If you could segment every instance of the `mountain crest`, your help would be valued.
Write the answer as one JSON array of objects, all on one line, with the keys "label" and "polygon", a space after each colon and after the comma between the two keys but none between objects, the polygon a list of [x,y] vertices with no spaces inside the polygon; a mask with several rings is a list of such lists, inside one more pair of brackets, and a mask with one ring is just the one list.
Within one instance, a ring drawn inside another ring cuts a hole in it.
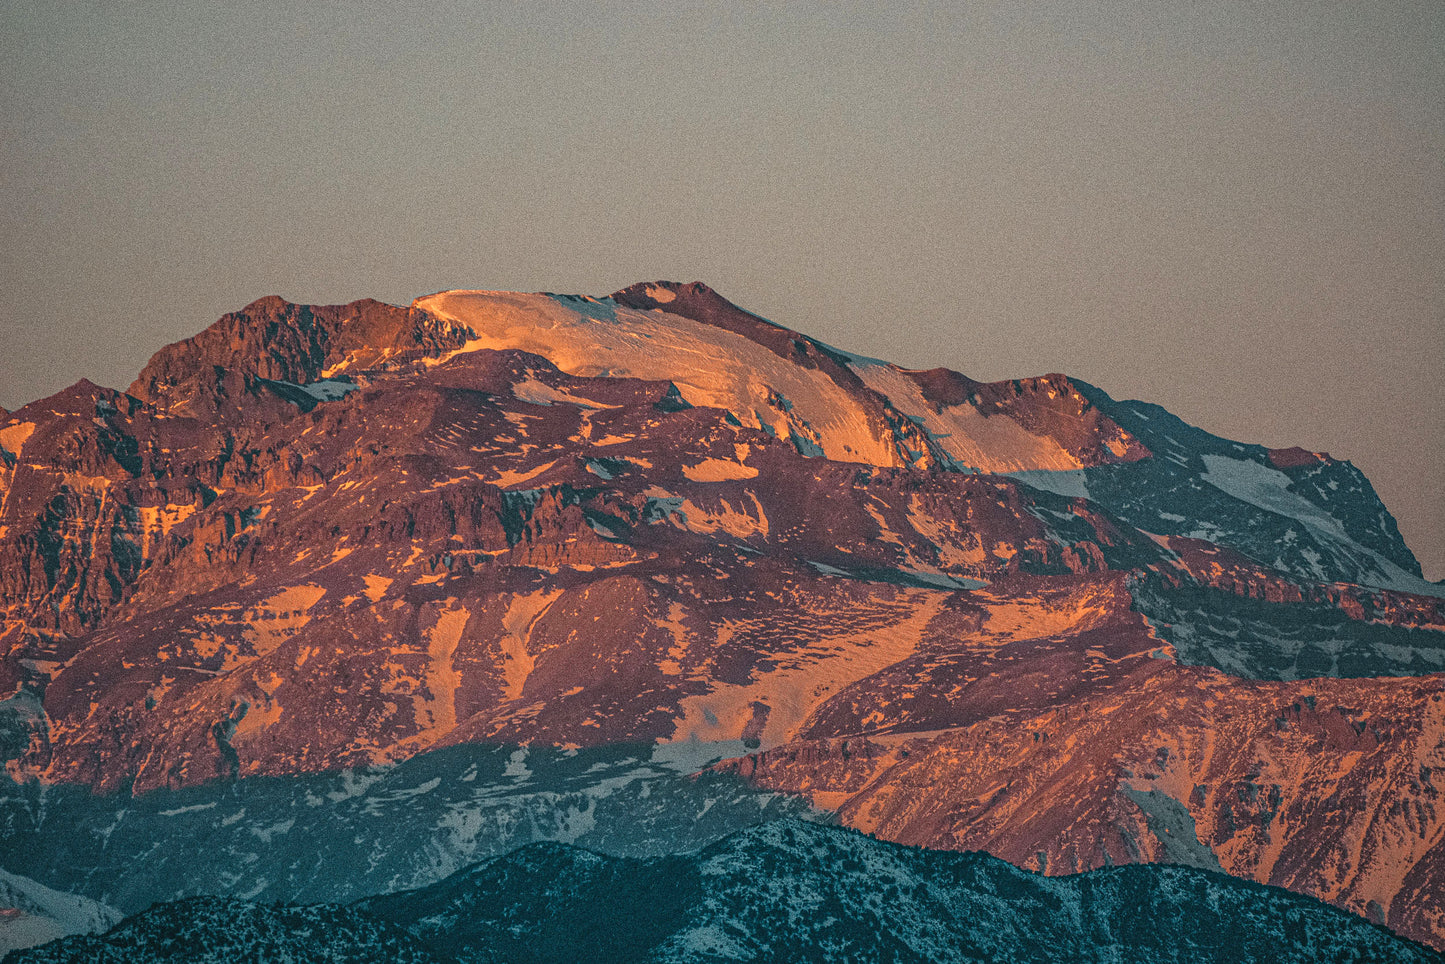
[{"label": "mountain crest", "polygon": [[364,299],[342,305],[315,306],[291,303],[277,296],[267,296],[223,317],[200,334],[163,348],[153,356],[129,389],[130,394],[169,412],[210,418],[223,408],[222,402],[255,393],[257,380],[300,385],[371,370],[460,348],[471,332],[408,309]]}]

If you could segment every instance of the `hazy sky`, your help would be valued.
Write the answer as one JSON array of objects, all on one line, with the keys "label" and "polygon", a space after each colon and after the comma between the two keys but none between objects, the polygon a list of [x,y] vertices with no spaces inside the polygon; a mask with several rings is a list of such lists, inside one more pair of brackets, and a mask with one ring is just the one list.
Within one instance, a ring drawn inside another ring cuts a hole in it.
[{"label": "hazy sky", "polygon": [[1032,2],[903,4],[247,3],[0,0],[0,404],[11,409],[84,377],[123,389],[154,350],[267,293],[322,304],[370,296],[397,303],[453,286],[604,294],[640,279],[704,280],[744,307],[848,349],[918,367],[945,365],[986,380],[1064,370],[1120,396],[1153,400],[1205,429],[1240,440],[1327,450],[1366,470],[1432,578],[1445,573],[1445,2],[1340,2]]}]

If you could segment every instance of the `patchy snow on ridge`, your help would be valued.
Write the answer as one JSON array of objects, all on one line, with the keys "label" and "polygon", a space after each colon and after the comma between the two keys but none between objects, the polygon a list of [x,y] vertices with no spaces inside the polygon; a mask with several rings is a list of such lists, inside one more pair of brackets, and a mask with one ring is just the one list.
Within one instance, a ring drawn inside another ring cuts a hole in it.
[{"label": "patchy snow on ridge", "polygon": [[754,744],[748,749],[770,748],[795,739],[811,714],[833,695],[860,680],[913,655],[931,619],[940,612],[950,593],[937,590],[911,590],[908,597],[913,614],[889,626],[865,633],[849,632],[836,636],[818,638],[783,661],[756,669],[746,682],[737,684],[714,682],[706,692],[680,700],[673,734],[666,742],[710,747],[732,740],[750,740]]},{"label": "patchy snow on ridge", "polygon": [[1230,496],[1268,512],[1298,521],[1318,539],[1334,543],[1361,564],[1361,578],[1365,583],[1417,594],[1441,595],[1440,588],[1406,571],[1395,563],[1351,538],[1338,520],[1320,507],[1288,489],[1291,479],[1282,472],[1254,461],[1209,454],[1201,454],[1207,470],[1200,479]]},{"label": "patchy snow on ridge", "polygon": [[856,372],[868,387],[888,398],[895,409],[918,424],[958,466],[990,473],[1004,473],[1028,470],[1072,470],[1082,468],[1082,463],[1055,440],[1032,434],[1011,417],[1004,415],[985,416],[971,403],[940,408],[927,400],[918,384],[893,364],[854,365]]},{"label": "patchy snow on ridge", "polygon": [[1207,469],[1201,479],[1236,499],[1273,513],[1295,519],[1321,534],[1340,541],[1350,541],[1339,522],[1315,504],[1288,490],[1290,479],[1284,473],[1256,462],[1210,454],[1202,454]]}]

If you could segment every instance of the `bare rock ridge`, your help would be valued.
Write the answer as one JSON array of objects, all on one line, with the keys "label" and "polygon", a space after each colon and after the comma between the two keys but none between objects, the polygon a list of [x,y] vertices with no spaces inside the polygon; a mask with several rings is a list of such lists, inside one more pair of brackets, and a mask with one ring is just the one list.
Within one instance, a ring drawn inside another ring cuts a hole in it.
[{"label": "bare rock ridge", "polygon": [[[782,793],[889,839],[951,849],[986,849],[1031,870],[1061,875],[1127,862],[1186,862],[1313,895],[1435,946],[1445,945],[1445,709],[1445,592],[1427,581],[1367,479],[1346,461],[1229,441],[1061,374],[984,384],[947,370],[913,371],[846,353],[744,311],[703,285],[653,282],[602,297],[445,291],[400,308],[369,301],[315,307],[266,297],[155,355],[127,394],[84,383],[0,417],[0,743],[9,776],[0,825],[0,868],[131,910],[115,889],[158,901],[187,893],[150,851],[169,820],[207,820],[204,839],[262,839],[266,855],[307,852],[309,872],[349,858],[319,823],[282,815],[295,807],[416,822],[432,836],[379,863],[419,887],[482,855],[478,827],[529,826],[519,844],[597,819],[603,792],[710,767],[714,800],[658,790],[657,806],[733,819]],[[216,849],[208,892],[292,900],[300,891],[240,844]],[[541,786],[540,750],[611,761],[527,792],[524,819],[496,816],[501,785]],[[473,794],[483,753],[523,754]],[[115,831],[163,794],[179,795],[130,834]],[[441,769],[412,783],[388,784],[378,775],[430,765]],[[18,853],[71,855],[28,864]]]},{"label": "bare rock ridge", "polygon": [[[130,387],[128,393],[171,414],[213,418],[224,409],[221,401],[256,393],[258,383],[307,384],[327,379],[332,372],[349,369],[370,370],[459,347],[470,334],[411,311],[367,299],[339,306],[299,306],[270,295],[220,319],[199,335],[164,348],[154,356]],[[306,393],[289,393],[288,400],[306,402]]]}]

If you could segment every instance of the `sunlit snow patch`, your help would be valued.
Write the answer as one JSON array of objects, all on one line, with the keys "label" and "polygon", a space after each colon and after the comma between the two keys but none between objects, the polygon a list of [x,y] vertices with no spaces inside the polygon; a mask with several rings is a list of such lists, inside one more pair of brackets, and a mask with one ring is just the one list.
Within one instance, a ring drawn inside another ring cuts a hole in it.
[{"label": "sunlit snow patch", "polygon": [[546,384],[536,379],[530,378],[515,384],[513,388],[513,396],[524,402],[546,406],[554,404],[568,404],[591,409],[614,408],[619,406],[605,404],[574,395]]},{"label": "sunlit snow patch", "polygon": [[708,458],[698,464],[682,466],[682,471],[685,477],[692,481],[701,482],[716,482],[749,479],[758,476],[758,469],[730,460]]}]

